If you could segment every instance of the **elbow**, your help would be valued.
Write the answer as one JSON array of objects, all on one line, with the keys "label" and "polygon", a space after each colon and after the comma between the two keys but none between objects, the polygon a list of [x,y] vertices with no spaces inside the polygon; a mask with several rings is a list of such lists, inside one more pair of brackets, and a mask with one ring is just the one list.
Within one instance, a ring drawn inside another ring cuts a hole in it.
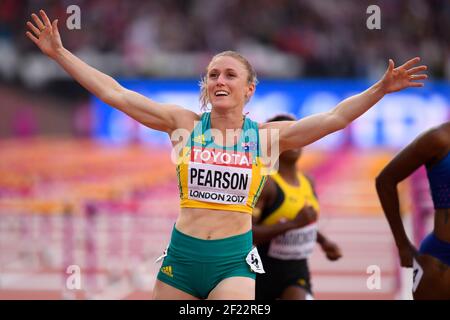
[{"label": "elbow", "polygon": [[387,175],[383,172],[382,172],[376,177],[375,182],[375,186],[378,194],[380,194],[385,190],[395,188],[396,184],[393,179],[392,179]]},{"label": "elbow", "polygon": [[122,86],[118,88],[113,88],[105,90],[98,95],[98,98],[105,103],[111,106],[117,106],[119,103],[124,94]]},{"label": "elbow", "polygon": [[333,126],[333,131],[338,131],[346,128],[351,122],[351,120],[350,120],[345,117],[334,111],[331,111],[330,114],[330,119],[332,120]]},{"label": "elbow", "polygon": [[380,193],[380,192],[383,188],[383,183],[381,179],[380,180],[380,176],[377,176],[375,180],[375,186],[378,196]]},{"label": "elbow", "polygon": [[103,92],[99,93],[97,97],[103,102],[106,104],[111,105],[113,105],[114,100],[113,95],[114,97],[112,90],[106,90]]},{"label": "elbow", "polygon": [[379,174],[375,179],[375,186],[378,193],[380,189],[381,190],[382,190],[385,183],[385,177],[381,174]]},{"label": "elbow", "polygon": [[352,122],[345,119],[340,119],[342,120],[338,121],[337,125],[337,129],[336,131],[345,129],[345,128]]}]

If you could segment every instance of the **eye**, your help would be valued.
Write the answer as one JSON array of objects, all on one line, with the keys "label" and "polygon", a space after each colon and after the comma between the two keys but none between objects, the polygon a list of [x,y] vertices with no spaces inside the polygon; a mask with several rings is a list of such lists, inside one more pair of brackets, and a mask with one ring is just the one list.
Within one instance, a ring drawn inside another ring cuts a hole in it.
[{"label": "eye", "polygon": [[210,73],[209,76],[209,78],[217,78],[218,74],[216,73]]},{"label": "eye", "polygon": [[230,78],[235,78],[237,75],[233,73],[229,73],[228,76]]}]

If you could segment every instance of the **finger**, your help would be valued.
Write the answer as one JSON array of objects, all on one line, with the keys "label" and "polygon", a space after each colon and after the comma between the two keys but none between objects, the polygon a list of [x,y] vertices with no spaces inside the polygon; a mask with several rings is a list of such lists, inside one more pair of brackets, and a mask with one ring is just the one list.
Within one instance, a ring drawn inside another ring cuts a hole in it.
[{"label": "finger", "polygon": [[49,19],[44,10],[41,10],[39,11],[42,18],[45,24],[45,26],[50,28],[51,26],[50,20]]},{"label": "finger", "polygon": [[37,46],[38,42],[38,39],[34,36],[30,33],[32,32],[27,31],[26,34],[29,39],[30,37],[30,41],[31,39]]},{"label": "finger", "polygon": [[32,15],[31,15],[37,26],[41,31],[44,27],[44,25],[37,15],[33,13]]},{"label": "finger", "polygon": [[424,83],[416,82],[409,82],[408,85],[410,87],[423,87],[424,85]]},{"label": "finger", "polygon": [[415,67],[408,70],[407,73],[408,74],[410,75],[413,74],[423,71],[427,70],[427,66],[423,65],[421,66]]},{"label": "finger", "polygon": [[423,80],[428,78],[428,75],[424,74],[421,74],[417,75],[412,75],[408,78],[411,80]]},{"label": "finger", "polygon": [[56,19],[57,20],[53,21],[52,26],[53,26],[53,30],[54,34],[58,37],[60,37],[59,32],[58,25],[58,21],[60,20]]},{"label": "finger", "polygon": [[399,67],[399,68],[403,68],[408,69],[420,61],[420,57],[416,57],[412,59],[411,59]]},{"label": "finger", "polygon": [[391,59],[389,59],[389,62],[388,71],[392,71],[394,68],[394,61]]},{"label": "finger", "polygon": [[57,19],[53,21],[52,26],[53,29],[52,29],[55,33],[55,34],[59,36],[58,23],[58,19]]},{"label": "finger", "polygon": [[27,25],[31,30],[34,34],[35,36],[39,37],[40,35],[40,30],[33,25],[29,20],[27,23]]}]

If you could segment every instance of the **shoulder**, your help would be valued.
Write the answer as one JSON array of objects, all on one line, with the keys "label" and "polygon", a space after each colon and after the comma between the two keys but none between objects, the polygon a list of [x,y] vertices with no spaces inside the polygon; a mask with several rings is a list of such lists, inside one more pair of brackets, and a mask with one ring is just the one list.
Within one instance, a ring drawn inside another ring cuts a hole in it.
[{"label": "shoulder", "polygon": [[434,147],[447,147],[450,142],[450,121],[441,125],[432,128],[419,135],[416,141],[423,144],[430,144]]},{"label": "shoulder", "polygon": [[314,188],[315,184],[315,182],[313,178],[314,177],[312,177],[308,174],[300,172],[301,175],[306,179],[311,186],[312,187]]},{"label": "shoulder", "polygon": [[260,130],[265,129],[282,129],[288,127],[294,123],[296,122],[294,121],[277,121],[273,122],[268,122],[260,123],[259,122],[258,127]]},{"label": "shoulder", "polygon": [[433,158],[438,157],[447,150],[450,145],[450,122],[445,123],[445,124],[431,128],[418,136],[408,147],[413,149],[416,154],[426,156]]},{"label": "shoulder", "polygon": [[259,131],[260,127],[260,123],[259,123],[251,118],[245,115],[244,118],[244,120],[246,124],[246,126]]},{"label": "shoulder", "polygon": [[441,160],[441,159],[447,155],[450,149],[450,121],[439,126],[432,128],[424,133],[419,144],[420,150],[427,150],[432,156],[431,160],[427,162],[427,165],[430,166]]},{"label": "shoulder", "polygon": [[198,114],[188,109],[183,108],[179,107],[176,111],[174,115],[176,123],[176,129],[184,129],[190,131],[192,131],[194,127],[196,122],[201,121],[202,117],[202,114]]},{"label": "shoulder", "polygon": [[306,181],[308,182],[315,197],[318,198],[318,195],[316,191],[315,182],[313,178],[310,175],[302,173],[299,174],[302,174]]},{"label": "shoulder", "polygon": [[450,121],[445,124],[431,128],[417,136],[414,140],[399,152],[380,173],[379,177],[388,177],[386,176],[396,177],[399,182],[411,174],[421,165],[431,166],[440,160],[443,154],[448,152],[449,142],[448,133]]},{"label": "shoulder", "polygon": [[450,144],[450,121],[431,129],[430,131],[430,135],[432,135],[435,142],[436,146],[444,148],[449,146]]}]

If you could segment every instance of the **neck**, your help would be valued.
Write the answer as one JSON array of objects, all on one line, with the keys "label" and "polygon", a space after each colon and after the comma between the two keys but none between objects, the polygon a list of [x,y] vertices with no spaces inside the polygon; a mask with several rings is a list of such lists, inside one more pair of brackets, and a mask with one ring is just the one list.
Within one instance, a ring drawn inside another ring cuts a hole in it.
[{"label": "neck", "polygon": [[[242,108],[236,108],[232,110],[224,110],[226,111],[217,110],[213,108],[210,115],[211,121],[211,129],[220,130],[223,141],[219,141],[222,139],[218,139],[216,143],[220,145],[234,145],[239,138],[244,121],[244,117],[242,114]],[[214,137],[216,135],[213,133]]]},{"label": "neck", "polygon": [[220,110],[213,108],[211,111],[211,128],[217,129],[223,131],[227,129],[242,129],[243,119],[242,108],[236,108],[224,110]]},{"label": "neck", "polygon": [[296,163],[290,163],[280,162],[279,169],[278,168],[279,173],[285,180],[293,182],[297,181],[297,172]]}]

